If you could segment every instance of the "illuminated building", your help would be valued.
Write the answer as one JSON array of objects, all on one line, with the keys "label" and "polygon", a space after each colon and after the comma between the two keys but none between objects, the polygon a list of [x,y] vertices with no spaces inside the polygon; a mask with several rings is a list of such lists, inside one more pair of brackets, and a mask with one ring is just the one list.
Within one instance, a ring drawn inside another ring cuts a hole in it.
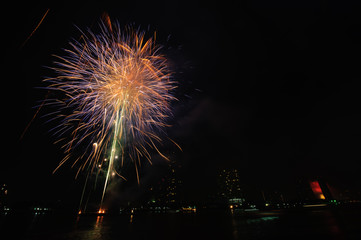
[{"label": "illuminated building", "polygon": [[325,197],[322,190],[320,185],[318,181],[310,181],[310,186],[316,198],[316,199],[323,200],[325,199]]},{"label": "illuminated building", "polygon": [[167,174],[166,174],[150,188],[152,195],[151,201],[150,201],[152,205],[175,206],[180,205],[181,199],[182,199],[181,192],[182,181],[179,177],[179,171],[180,166],[176,165],[174,164],[169,164]]},{"label": "illuminated building", "polygon": [[229,170],[221,170],[218,177],[218,190],[219,190],[218,194],[220,198],[226,200],[229,204],[241,206],[244,202],[245,200],[243,197],[243,193],[241,187],[239,176],[239,171],[236,169],[233,169]]},{"label": "illuminated building", "polygon": [[169,173],[167,182],[166,187],[166,204],[171,204],[171,205],[179,202],[180,198],[180,187],[182,183],[180,179],[177,176],[176,172],[176,168],[173,166],[171,166],[170,173]]},{"label": "illuminated building", "polygon": [[334,199],[334,195],[331,192],[329,186],[326,182],[319,180],[315,180],[309,182],[312,190],[316,199],[321,200],[329,200]]}]

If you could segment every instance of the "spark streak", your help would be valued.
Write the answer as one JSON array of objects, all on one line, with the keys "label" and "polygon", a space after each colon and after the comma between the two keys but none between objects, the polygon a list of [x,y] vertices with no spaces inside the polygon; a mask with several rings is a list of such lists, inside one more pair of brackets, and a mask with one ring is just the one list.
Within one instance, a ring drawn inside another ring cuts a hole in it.
[{"label": "spark streak", "polygon": [[47,10],[38,24],[35,28],[27,38],[21,45],[19,49],[23,48],[23,47],[27,42],[33,35],[42,23],[45,18],[47,15],[50,9],[47,9]]}]

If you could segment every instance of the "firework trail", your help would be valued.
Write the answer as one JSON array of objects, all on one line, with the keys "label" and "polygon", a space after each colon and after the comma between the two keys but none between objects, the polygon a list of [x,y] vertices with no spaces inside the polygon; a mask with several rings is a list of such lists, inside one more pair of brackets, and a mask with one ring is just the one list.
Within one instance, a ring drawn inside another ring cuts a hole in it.
[{"label": "firework trail", "polygon": [[35,28],[31,33],[21,45],[19,49],[23,48],[24,46],[33,35],[40,26],[47,15],[50,9],[47,9],[47,10],[43,16],[40,21]]},{"label": "firework trail", "polygon": [[145,33],[129,28],[121,32],[119,24],[113,24],[108,21],[104,21],[99,24],[100,30],[97,35],[89,30],[78,40],[70,43],[71,48],[65,50],[66,56],[57,56],[58,60],[53,68],[57,77],[44,79],[49,90],[61,93],[61,97],[49,100],[46,105],[55,105],[57,108],[52,119],[62,118],[61,123],[54,130],[60,137],[59,141],[65,142],[62,147],[65,153],[65,157],[54,171],[70,159],[74,159],[72,167],[77,166],[78,170],[76,176],[83,170],[94,171],[105,170],[106,174],[101,204],[112,174],[123,177],[121,171],[125,161],[130,161],[134,162],[138,183],[139,179],[138,169],[141,164],[141,159],[146,158],[151,164],[151,156],[147,149],[155,149],[163,158],[168,159],[158,150],[157,145],[162,141],[158,133],[167,125],[165,121],[170,113],[170,102],[175,99],[172,93],[176,83],[171,79],[166,58],[159,54],[159,47],[155,45],[154,38],[145,39]]}]

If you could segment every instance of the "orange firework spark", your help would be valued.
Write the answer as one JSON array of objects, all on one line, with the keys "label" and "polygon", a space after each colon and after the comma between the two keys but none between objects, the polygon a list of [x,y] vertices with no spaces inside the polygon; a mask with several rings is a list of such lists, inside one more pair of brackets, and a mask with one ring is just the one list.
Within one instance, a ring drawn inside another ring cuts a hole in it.
[{"label": "orange firework spark", "polygon": [[59,117],[63,119],[61,124],[54,130],[63,138],[59,140],[66,140],[70,136],[63,146],[66,155],[58,167],[62,165],[71,158],[77,148],[82,152],[74,161],[73,166],[79,165],[78,173],[87,167],[92,173],[95,169],[106,168],[106,173],[102,201],[111,175],[123,176],[120,174],[124,161],[134,161],[139,184],[138,168],[143,157],[151,163],[151,155],[147,149],[151,148],[158,152],[163,158],[167,159],[158,149],[156,145],[162,141],[157,133],[167,125],[165,121],[169,115],[170,109],[170,102],[175,99],[172,92],[175,87],[175,83],[171,78],[166,58],[159,54],[159,48],[155,44],[153,38],[146,39],[143,32],[128,29],[122,32],[117,24],[112,25],[108,17],[108,21],[100,23],[100,34],[95,34],[90,31],[83,35],[80,41],[70,42],[71,49],[67,49],[64,57],[57,56],[56,67],[52,68],[56,73],[56,77],[45,79],[48,84],[48,89],[62,92],[63,98],[53,99],[47,104],[55,104],[61,113],[54,113]]},{"label": "orange firework spark", "polygon": [[47,10],[43,16],[40,21],[35,28],[23,43],[21,44],[20,49],[23,48],[23,47],[27,42],[33,35],[42,23],[45,18],[47,15],[50,9],[47,9]]}]

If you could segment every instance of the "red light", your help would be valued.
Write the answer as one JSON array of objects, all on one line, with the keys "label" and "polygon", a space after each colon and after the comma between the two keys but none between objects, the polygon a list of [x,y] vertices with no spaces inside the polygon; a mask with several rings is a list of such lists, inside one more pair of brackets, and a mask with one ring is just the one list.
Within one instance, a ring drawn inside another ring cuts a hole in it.
[{"label": "red light", "polygon": [[314,181],[310,182],[310,184],[311,188],[317,199],[325,199],[325,197],[318,181]]}]

